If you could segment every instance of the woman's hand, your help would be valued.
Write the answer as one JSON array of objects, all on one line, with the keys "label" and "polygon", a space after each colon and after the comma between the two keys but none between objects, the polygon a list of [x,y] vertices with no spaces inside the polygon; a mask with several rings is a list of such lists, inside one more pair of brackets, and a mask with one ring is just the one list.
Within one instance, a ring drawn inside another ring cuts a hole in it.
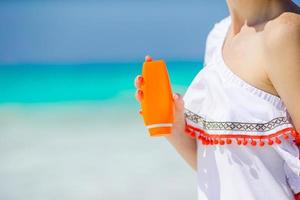
[{"label": "woman's hand", "polygon": [[[182,96],[177,93],[173,93],[174,108],[174,120],[171,134],[167,136],[165,136],[171,145],[173,145],[176,150],[181,156],[192,168],[192,169],[197,170],[197,144],[195,139],[189,137],[184,133],[185,129],[184,103]],[[141,85],[143,81],[143,77],[139,74],[135,79],[134,83],[137,90],[136,91],[135,96],[138,102],[142,102],[141,101],[143,97],[143,93],[141,89]],[[151,61],[152,60],[150,56],[146,56],[145,60],[147,61]]]},{"label": "woman's hand", "polygon": [[[184,103],[181,95],[177,93],[174,93],[173,95],[174,107],[174,120],[172,128],[172,134],[180,134],[184,133],[185,127],[184,108]],[[135,79],[134,84],[137,90],[136,91],[135,96],[136,100],[140,103],[143,97],[143,91],[141,90],[141,86],[143,81],[143,77],[141,75],[137,75]],[[145,61],[150,61],[153,59],[149,56],[145,56]],[[141,109],[140,112],[141,114]]]}]

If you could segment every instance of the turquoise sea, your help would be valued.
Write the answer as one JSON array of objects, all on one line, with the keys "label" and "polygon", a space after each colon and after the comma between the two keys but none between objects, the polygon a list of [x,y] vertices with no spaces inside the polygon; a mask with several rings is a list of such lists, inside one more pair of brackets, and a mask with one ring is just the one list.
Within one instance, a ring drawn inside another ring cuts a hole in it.
[{"label": "turquoise sea", "polygon": [[[107,100],[118,101],[121,103],[132,103],[132,94],[129,93],[134,89],[133,82],[135,76],[141,73],[141,63],[98,63],[94,64],[30,64],[0,65],[0,103],[23,103],[27,104],[38,103],[79,102],[77,101],[94,101],[99,102]],[[201,68],[202,64],[199,62],[179,62],[169,61],[168,68],[174,91],[179,92],[183,92],[186,87],[191,81],[194,76]]]},{"label": "turquoise sea", "polygon": [[[0,65],[0,199],[8,200],[23,199],[29,200],[51,199],[78,200],[85,199],[116,200],[120,199],[131,200],[167,200],[196,199],[196,174],[175,151],[165,138],[150,138],[138,113],[139,106],[134,97],[135,89],[133,83],[135,76],[141,73],[141,62],[120,63],[68,64],[38,64]],[[202,67],[202,62],[167,61],[173,91],[183,94],[194,77]]]}]

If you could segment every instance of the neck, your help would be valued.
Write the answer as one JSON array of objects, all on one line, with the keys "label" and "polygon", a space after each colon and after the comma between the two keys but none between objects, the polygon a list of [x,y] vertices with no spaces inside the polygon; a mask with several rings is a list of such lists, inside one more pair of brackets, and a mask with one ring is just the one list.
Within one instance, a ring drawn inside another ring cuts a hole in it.
[{"label": "neck", "polygon": [[272,19],[278,16],[286,10],[287,6],[290,2],[290,0],[227,0],[227,3],[231,17],[232,25],[232,29],[235,34],[239,32],[240,32],[241,29],[243,25],[253,26],[256,25],[260,24],[264,22]]}]

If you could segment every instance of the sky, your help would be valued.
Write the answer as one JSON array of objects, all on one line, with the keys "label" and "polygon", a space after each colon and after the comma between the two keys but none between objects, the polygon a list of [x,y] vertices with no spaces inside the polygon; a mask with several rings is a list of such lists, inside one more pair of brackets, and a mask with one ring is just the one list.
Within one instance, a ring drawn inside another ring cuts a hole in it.
[{"label": "sky", "polygon": [[109,61],[133,61],[140,60],[144,55],[149,54],[155,57],[177,60],[190,60],[201,61],[203,57],[206,35],[215,23],[228,15],[225,0],[192,0],[188,1],[170,0],[128,0],[124,1],[118,0],[103,0],[97,1],[85,0],[19,1],[15,0],[5,1],[1,0],[0,5],[0,64],[21,63],[79,63]]}]

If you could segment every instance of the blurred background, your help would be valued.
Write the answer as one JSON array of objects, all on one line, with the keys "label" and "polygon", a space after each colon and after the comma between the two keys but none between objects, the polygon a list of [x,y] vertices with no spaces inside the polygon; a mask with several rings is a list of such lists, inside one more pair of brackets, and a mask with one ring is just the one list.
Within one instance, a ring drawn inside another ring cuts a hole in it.
[{"label": "blurred background", "polygon": [[150,1],[140,0],[42,0],[1,0],[0,5],[0,199],[7,200],[73,199],[105,200],[126,199],[135,200],[196,199],[196,174],[175,151],[165,138],[150,138],[138,113],[140,106],[134,98],[135,89],[133,83],[135,76],[140,74],[144,56],[149,53],[155,59],[166,59],[174,92],[184,93],[194,76],[201,70],[205,47],[206,36],[215,23],[228,15],[225,1],[212,0],[208,1],[192,0],[185,1],[173,0],[154,0]]}]

